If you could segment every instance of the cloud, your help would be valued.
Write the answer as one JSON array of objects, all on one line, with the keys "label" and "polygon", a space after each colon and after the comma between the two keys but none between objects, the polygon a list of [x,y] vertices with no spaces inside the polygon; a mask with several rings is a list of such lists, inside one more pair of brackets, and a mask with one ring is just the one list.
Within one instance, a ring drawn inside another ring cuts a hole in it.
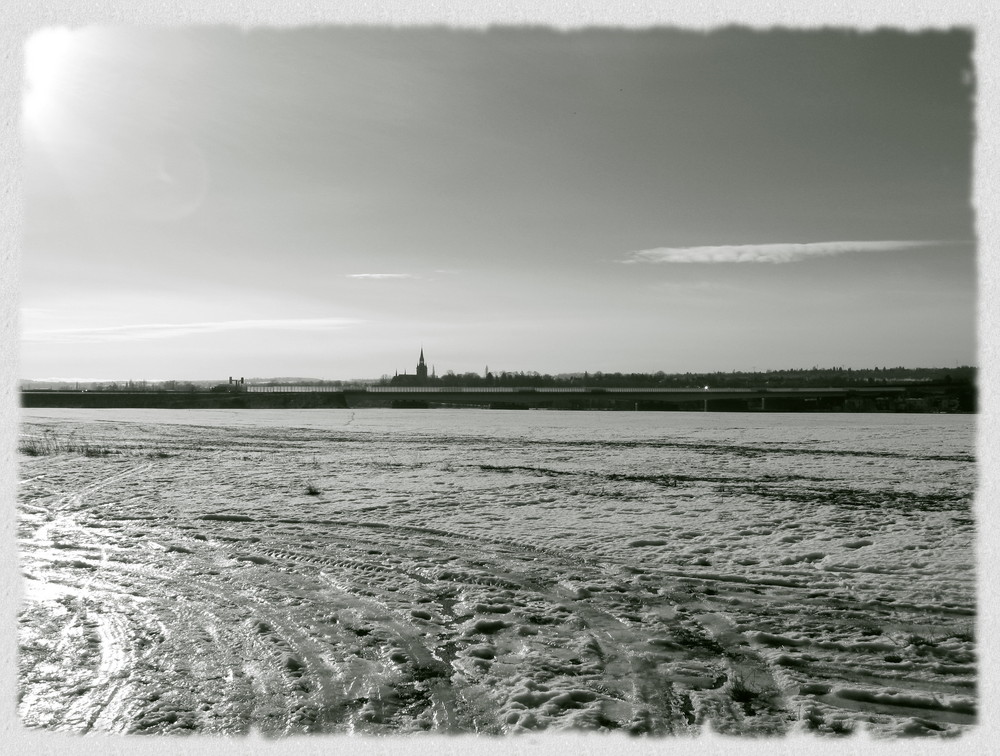
[{"label": "cloud", "polygon": [[680,297],[703,298],[730,296],[734,293],[744,291],[744,288],[736,285],[714,281],[679,281],[650,279],[647,285],[652,290],[666,294],[674,298]]},{"label": "cloud", "polygon": [[22,340],[29,342],[104,342],[139,341],[242,330],[328,331],[358,324],[358,320],[346,318],[318,318],[314,319],[279,319],[199,322],[191,323],[163,323],[102,327],[29,330],[22,335]]},{"label": "cloud", "polygon": [[395,279],[416,278],[412,274],[402,273],[360,273],[356,274],[348,274],[348,278],[365,279]]},{"label": "cloud", "polygon": [[633,252],[623,262],[627,264],[641,263],[785,263],[848,253],[895,251],[933,246],[943,243],[938,241],[833,241],[829,242],[791,243],[709,246],[651,249]]}]

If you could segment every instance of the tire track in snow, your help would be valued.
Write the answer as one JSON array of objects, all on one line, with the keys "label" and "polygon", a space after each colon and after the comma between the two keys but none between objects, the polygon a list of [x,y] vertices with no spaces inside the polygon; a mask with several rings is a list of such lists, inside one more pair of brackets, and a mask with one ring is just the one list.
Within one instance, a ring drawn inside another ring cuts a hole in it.
[{"label": "tire track in snow", "polygon": [[[536,715],[540,725],[561,726],[580,714],[595,714],[587,726],[637,726],[636,732],[695,732],[706,719],[731,732],[780,732],[785,714],[824,733],[868,715],[887,731],[909,716],[911,729],[972,722],[975,664],[965,627],[976,616],[962,572],[945,573],[946,580],[900,566],[886,572],[827,569],[808,563],[754,567],[702,567],[674,559],[681,549],[665,527],[645,539],[665,544],[652,559],[600,539],[574,540],[571,531],[582,519],[554,529],[550,501],[567,492],[551,474],[538,495],[525,488],[517,503],[550,528],[535,535],[508,510],[488,509],[505,492],[460,466],[444,471],[442,459],[420,459],[369,480],[370,456],[422,453],[457,443],[453,437],[388,440],[365,434],[302,433],[283,429],[250,432],[186,426],[170,442],[184,457],[156,463],[154,474],[97,481],[85,498],[65,502],[66,517],[41,534],[62,542],[53,561],[25,549],[42,577],[102,598],[100,611],[129,617],[121,637],[108,626],[102,636],[126,649],[126,676],[151,675],[177,695],[171,705],[199,732],[238,732],[249,723],[268,722],[272,733],[300,732],[310,725],[385,733],[426,711],[431,727],[507,732]],[[637,516],[659,516],[640,496],[653,496],[685,515],[717,506],[712,492],[610,488],[569,499],[569,507],[624,500]],[[87,490],[77,484],[123,461],[81,458],[59,466],[59,478],[44,482],[59,495]],[[296,498],[304,458],[317,454],[336,469],[325,477],[330,501]],[[520,462],[521,440],[494,449],[477,439],[465,445],[491,462]],[[157,705],[142,703],[115,714],[123,720],[146,718],[150,732],[169,731],[176,723],[156,719]],[[773,480],[753,476],[731,501],[748,509]],[[602,476],[613,483],[655,482],[630,473],[624,455]],[[140,700],[125,690],[109,698],[93,727],[117,727],[110,714],[124,700]],[[686,446],[721,467],[744,445],[704,449]],[[212,510],[244,513],[244,523],[193,521]],[[746,701],[733,684],[740,674],[769,696]],[[735,534],[698,516],[689,522],[713,529],[703,542]],[[775,496],[789,493],[776,488],[761,509],[781,528]],[[374,500],[386,519],[363,519],[354,514]],[[530,452],[540,457],[575,446],[558,440]],[[127,603],[129,591],[154,599],[148,612]],[[488,518],[466,532],[458,523],[481,512]],[[871,515],[861,524],[869,540],[879,527]],[[254,616],[272,627],[266,635],[251,631]],[[926,597],[903,583],[912,576],[928,590]],[[194,660],[197,675],[186,682],[180,671]],[[567,549],[551,535],[559,529],[571,535]],[[855,510],[833,529],[849,533]],[[714,474],[701,459],[693,473]],[[286,656],[298,656],[299,670],[286,666]],[[415,663],[386,660],[394,651]],[[412,521],[442,515],[428,527]],[[148,641],[163,626],[166,641]],[[290,506],[306,515],[287,519]],[[248,663],[257,674],[239,674]]]}]

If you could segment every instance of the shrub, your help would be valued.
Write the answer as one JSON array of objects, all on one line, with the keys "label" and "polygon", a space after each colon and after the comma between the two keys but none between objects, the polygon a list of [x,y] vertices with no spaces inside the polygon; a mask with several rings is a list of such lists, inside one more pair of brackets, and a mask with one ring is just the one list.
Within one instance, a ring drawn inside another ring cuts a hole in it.
[{"label": "shrub", "polygon": [[760,684],[754,680],[736,671],[731,671],[726,688],[729,695],[734,702],[740,704],[746,714],[752,716],[756,712],[770,709],[775,692],[773,688]]}]

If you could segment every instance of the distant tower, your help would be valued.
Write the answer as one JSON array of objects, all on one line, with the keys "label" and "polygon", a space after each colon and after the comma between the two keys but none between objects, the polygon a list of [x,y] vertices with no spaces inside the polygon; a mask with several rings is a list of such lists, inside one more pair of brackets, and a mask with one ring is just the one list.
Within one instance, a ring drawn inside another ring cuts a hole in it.
[{"label": "distant tower", "polygon": [[418,383],[425,383],[427,380],[428,372],[424,357],[423,349],[421,348],[419,360],[416,370],[416,374]]}]

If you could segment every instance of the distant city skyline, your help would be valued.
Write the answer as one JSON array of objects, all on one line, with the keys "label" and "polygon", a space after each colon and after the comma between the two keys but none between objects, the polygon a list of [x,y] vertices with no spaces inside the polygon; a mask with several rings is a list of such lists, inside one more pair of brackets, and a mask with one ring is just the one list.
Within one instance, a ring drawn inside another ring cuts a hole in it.
[{"label": "distant city skyline", "polygon": [[289,30],[92,28],[42,30],[28,43],[23,111],[25,208],[20,375],[29,380],[198,380],[230,375],[372,378],[410,368],[421,345],[438,372],[526,371],[701,372],[822,367],[943,367],[976,363],[976,248],[970,199],[974,84],[970,32],[938,32],[591,30],[563,32],[528,27],[476,30],[321,27]]}]

